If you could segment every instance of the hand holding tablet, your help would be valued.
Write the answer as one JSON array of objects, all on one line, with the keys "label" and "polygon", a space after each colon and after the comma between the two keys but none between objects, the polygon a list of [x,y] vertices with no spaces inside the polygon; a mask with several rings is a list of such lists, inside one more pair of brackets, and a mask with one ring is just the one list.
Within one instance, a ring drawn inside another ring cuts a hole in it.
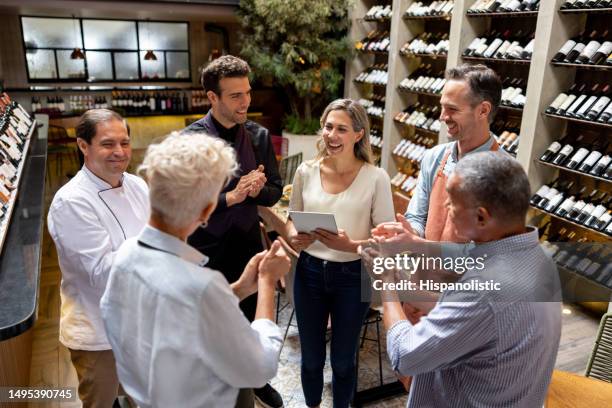
[{"label": "hand holding tablet", "polygon": [[334,215],[330,213],[302,212],[303,211],[290,211],[289,214],[297,231],[301,233],[311,233],[318,228],[337,234],[338,234],[338,230]]}]

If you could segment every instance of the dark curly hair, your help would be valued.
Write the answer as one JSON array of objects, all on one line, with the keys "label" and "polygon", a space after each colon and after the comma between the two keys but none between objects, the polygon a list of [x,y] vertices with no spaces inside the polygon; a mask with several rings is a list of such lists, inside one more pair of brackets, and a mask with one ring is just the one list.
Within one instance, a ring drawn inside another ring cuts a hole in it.
[{"label": "dark curly hair", "polygon": [[247,62],[237,57],[229,55],[224,55],[214,60],[206,67],[201,71],[201,84],[206,92],[211,91],[218,95],[220,95],[219,83],[221,79],[226,78],[247,77],[251,71]]}]

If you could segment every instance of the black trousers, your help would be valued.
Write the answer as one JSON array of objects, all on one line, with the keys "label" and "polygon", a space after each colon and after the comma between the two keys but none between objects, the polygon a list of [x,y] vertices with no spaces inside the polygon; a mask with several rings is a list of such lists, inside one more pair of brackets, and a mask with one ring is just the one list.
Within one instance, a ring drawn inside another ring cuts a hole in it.
[{"label": "black trousers", "polygon": [[[250,228],[246,232],[236,227],[232,228],[220,238],[216,238],[202,229],[197,230],[188,240],[189,244],[210,258],[207,267],[220,271],[226,278],[230,284],[238,280],[248,262],[256,253],[261,252],[263,248],[259,226],[257,222]],[[241,309],[249,321],[254,321],[257,302],[257,293],[243,300],[240,304]]]}]

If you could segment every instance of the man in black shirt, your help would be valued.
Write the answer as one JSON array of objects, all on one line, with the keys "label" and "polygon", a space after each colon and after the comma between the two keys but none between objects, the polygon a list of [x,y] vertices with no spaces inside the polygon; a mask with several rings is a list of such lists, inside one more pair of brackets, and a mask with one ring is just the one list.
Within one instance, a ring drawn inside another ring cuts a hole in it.
[{"label": "man in black shirt", "polygon": [[[239,167],[238,176],[230,181],[221,192],[217,206],[208,223],[189,237],[188,243],[209,257],[208,267],[221,271],[230,284],[238,279],[251,257],[263,250],[260,233],[257,205],[273,206],[282,196],[282,183],[268,130],[254,122],[247,120],[247,112],[251,99],[251,89],[248,77],[250,69],[246,62],[234,56],[226,55],[215,60],[202,71],[201,82],[211,104],[211,109],[205,117],[187,127],[186,131],[204,131],[210,135],[222,138],[235,149]],[[283,407],[282,397],[267,383],[263,388],[254,390],[255,396],[265,407]],[[257,300],[256,294],[241,302],[240,307],[250,322],[254,319]],[[237,405],[242,405],[243,401],[252,408],[253,404],[241,391]]]}]

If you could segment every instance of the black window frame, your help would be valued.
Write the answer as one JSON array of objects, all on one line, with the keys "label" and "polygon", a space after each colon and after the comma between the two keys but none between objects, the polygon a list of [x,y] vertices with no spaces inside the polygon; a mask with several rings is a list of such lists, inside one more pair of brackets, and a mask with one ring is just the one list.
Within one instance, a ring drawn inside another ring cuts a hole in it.
[{"label": "black window frame", "polygon": [[[29,15],[19,15],[22,45],[25,65],[28,82],[33,83],[124,83],[122,82],[135,83],[141,82],[148,83],[164,82],[183,83],[192,83],[192,77],[190,43],[190,21],[163,20],[149,20],[98,18],[81,18]],[[60,78],[57,51],[73,51],[75,48],[51,47],[26,47],[23,24],[23,18],[41,18],[52,19],[77,20],[79,24],[79,30],[81,38],[82,50],[85,56],[84,63],[85,77],[79,78]],[[112,71],[113,79],[90,80],[87,61],[83,25],[83,20],[134,22],[136,33],[136,41],[137,49],[133,50],[113,48],[107,49],[91,49],[88,51],[97,52],[109,52],[111,56]],[[162,23],[187,24],[187,49],[152,49],[156,53],[163,53],[164,57],[164,78],[143,78],[142,74],[141,59],[140,54],[149,50],[141,49],[141,44],[139,36],[139,23]],[[54,56],[55,68],[58,78],[31,78],[27,57],[27,50],[52,50]],[[116,79],[115,54],[117,52],[137,53],[138,66],[138,79]],[[186,52],[188,57],[188,65],[189,75],[185,78],[168,78],[167,65],[167,52]]]}]

